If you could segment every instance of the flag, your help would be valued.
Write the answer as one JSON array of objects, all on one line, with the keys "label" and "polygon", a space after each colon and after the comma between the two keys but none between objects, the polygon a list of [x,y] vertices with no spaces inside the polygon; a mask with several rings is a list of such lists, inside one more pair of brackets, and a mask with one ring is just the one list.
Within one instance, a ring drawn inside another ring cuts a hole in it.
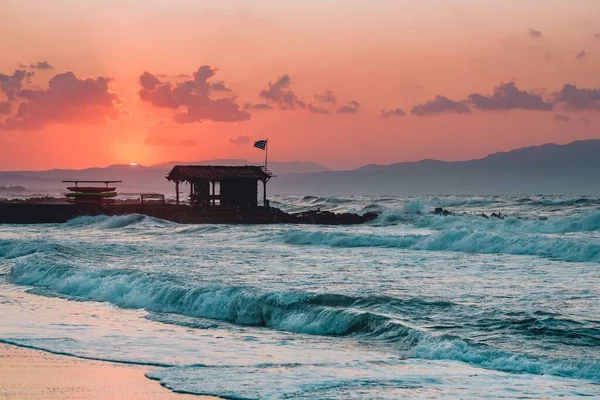
[{"label": "flag", "polygon": [[262,150],[266,150],[265,149],[267,145],[267,140],[259,140],[254,143],[254,147],[258,148]]}]

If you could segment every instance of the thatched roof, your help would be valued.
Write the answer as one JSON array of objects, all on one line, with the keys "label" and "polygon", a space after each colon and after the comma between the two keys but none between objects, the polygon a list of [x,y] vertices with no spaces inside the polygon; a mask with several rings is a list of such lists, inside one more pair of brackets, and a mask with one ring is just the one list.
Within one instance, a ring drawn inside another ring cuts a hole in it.
[{"label": "thatched roof", "polygon": [[263,167],[255,166],[222,166],[200,165],[176,165],[169,173],[166,178],[171,181],[180,181],[203,180],[219,181],[225,179],[243,178],[247,179],[260,180],[271,178],[271,173],[263,171]]}]

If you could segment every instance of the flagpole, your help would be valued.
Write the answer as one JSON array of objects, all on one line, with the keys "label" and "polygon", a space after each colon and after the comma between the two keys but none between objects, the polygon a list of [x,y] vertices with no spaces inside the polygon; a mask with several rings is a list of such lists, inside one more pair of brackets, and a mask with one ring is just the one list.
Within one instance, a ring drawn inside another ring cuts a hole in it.
[{"label": "flagpole", "polygon": [[265,174],[267,171],[268,154],[268,139],[266,139],[265,154]]}]

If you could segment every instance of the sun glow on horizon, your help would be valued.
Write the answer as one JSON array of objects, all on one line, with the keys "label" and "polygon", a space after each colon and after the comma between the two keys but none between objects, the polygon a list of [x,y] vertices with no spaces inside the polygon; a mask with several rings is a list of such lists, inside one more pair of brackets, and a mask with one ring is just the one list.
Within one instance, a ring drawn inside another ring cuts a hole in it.
[{"label": "sun glow on horizon", "polygon": [[131,162],[130,161],[129,166],[134,167],[138,166],[139,165],[135,162]]}]

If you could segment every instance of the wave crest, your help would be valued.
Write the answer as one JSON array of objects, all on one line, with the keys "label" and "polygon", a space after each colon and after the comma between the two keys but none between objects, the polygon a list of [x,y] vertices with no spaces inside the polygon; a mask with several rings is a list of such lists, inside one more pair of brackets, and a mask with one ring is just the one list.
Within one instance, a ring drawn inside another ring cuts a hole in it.
[{"label": "wave crest", "polygon": [[[481,344],[475,344],[456,336],[432,334],[409,326],[389,315],[370,311],[364,307],[376,305],[402,305],[407,307],[442,308],[455,307],[453,303],[438,301],[429,302],[421,299],[398,299],[382,297],[358,298],[344,295],[324,293],[316,294],[301,292],[280,292],[262,293],[250,287],[192,286],[178,281],[172,277],[129,270],[86,270],[59,263],[51,264],[41,255],[36,255],[16,264],[10,271],[9,278],[12,282],[47,289],[51,292],[86,300],[105,301],[125,308],[142,308],[150,311],[170,313],[225,321],[241,325],[261,326],[298,333],[337,336],[353,335],[389,346],[407,356],[417,358],[461,361],[487,368],[510,372],[543,373],[576,377],[600,381],[600,363],[596,360],[578,360],[544,359],[516,354]],[[534,322],[524,321],[527,329]],[[595,331],[590,331],[588,337],[595,335]]]}]

